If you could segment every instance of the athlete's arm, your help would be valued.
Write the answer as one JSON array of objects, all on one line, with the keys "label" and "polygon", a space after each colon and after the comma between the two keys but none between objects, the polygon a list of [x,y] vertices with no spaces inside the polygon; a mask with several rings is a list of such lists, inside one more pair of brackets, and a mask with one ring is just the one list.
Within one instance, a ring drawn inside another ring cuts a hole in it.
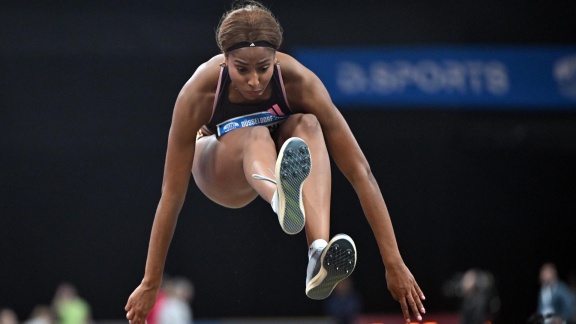
[{"label": "athlete's arm", "polygon": [[388,211],[377,182],[372,173],[369,164],[360,148],[344,118],[332,102],[326,88],[316,75],[293,59],[285,55],[279,54],[279,59],[283,68],[283,74],[287,74],[293,83],[286,86],[291,106],[298,111],[314,114],[320,122],[327,146],[330,154],[339,168],[354,188],[360,200],[361,205],[375,236],[386,271],[386,275],[389,289],[394,298],[400,302],[405,318],[409,320],[409,308],[416,317],[425,312],[421,300],[424,296],[414,278],[404,263],[399,251]]},{"label": "athlete's arm", "polygon": [[215,84],[213,71],[218,71],[213,59],[212,60],[199,67],[189,81],[184,85],[177,98],[174,109],[171,127],[169,133],[161,197],[156,212],[150,238],[144,278],[140,284],[129,298],[126,306],[127,318],[134,324],[144,324],[147,316],[154,305],[158,290],[161,283],[166,258],[169,246],[172,239],[178,216],[183,205],[185,198],[190,178],[195,149],[195,138],[196,132],[201,126],[209,121],[213,96],[210,92]]}]

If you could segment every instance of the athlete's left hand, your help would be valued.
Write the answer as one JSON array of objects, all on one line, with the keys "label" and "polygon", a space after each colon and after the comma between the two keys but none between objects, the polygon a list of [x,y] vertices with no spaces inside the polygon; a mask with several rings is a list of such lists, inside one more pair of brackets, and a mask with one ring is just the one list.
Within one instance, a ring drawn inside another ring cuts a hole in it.
[{"label": "athlete's left hand", "polygon": [[413,276],[404,263],[398,264],[386,267],[386,276],[388,288],[394,299],[400,302],[402,311],[405,319],[408,324],[410,321],[410,309],[419,322],[423,319],[421,315],[425,313],[425,309],[421,300],[425,300],[425,297]]}]

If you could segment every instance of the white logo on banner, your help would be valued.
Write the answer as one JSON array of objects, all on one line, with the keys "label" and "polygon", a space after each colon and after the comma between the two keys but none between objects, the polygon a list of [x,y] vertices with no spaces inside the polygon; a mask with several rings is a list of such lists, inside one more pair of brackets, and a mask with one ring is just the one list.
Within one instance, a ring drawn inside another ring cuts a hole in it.
[{"label": "white logo on banner", "polygon": [[240,128],[240,126],[239,124],[235,122],[232,122],[227,124],[223,127],[224,131],[228,131],[238,128]]},{"label": "white logo on banner", "polygon": [[559,88],[560,93],[565,96],[571,98],[576,98],[576,55],[571,56],[567,56],[559,59],[555,62],[553,69],[553,75],[556,82]]},{"label": "white logo on banner", "polygon": [[490,61],[422,60],[414,62],[402,60],[394,61],[378,61],[373,63],[367,68],[360,64],[352,62],[343,62],[338,65],[337,82],[340,90],[345,93],[350,94],[374,93],[384,95],[401,94],[410,88],[414,88],[425,94],[491,95],[500,96],[507,94],[510,90],[509,77],[506,66],[502,62],[495,60]]}]

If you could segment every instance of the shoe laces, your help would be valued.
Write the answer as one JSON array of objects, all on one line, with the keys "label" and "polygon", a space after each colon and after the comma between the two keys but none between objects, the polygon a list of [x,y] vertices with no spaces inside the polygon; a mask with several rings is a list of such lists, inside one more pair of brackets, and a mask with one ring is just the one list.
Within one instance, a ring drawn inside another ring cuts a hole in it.
[{"label": "shoe laces", "polygon": [[[274,212],[278,214],[279,207],[278,204],[279,204],[278,199],[278,190],[276,189],[273,196],[271,203],[272,208]],[[257,174],[252,174],[252,177],[257,180],[262,180],[270,182],[276,185],[277,185],[277,181],[271,178]],[[275,174],[269,168],[270,173]]]},{"label": "shoe laces", "polygon": [[[252,178],[253,178],[257,180],[262,180],[270,182],[274,184],[277,184],[277,181],[273,179],[262,175],[256,174],[252,174]],[[273,175],[274,177],[274,172],[273,174],[272,170],[268,169]]]}]

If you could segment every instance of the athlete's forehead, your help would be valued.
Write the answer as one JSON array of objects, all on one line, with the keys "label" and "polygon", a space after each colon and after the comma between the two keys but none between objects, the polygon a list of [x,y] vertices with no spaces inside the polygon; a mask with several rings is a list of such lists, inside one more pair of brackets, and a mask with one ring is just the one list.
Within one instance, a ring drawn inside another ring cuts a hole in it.
[{"label": "athlete's forehead", "polygon": [[275,57],[275,52],[273,49],[262,47],[246,47],[233,51],[228,54],[227,61],[230,63],[244,65],[257,65],[266,64],[274,61]]}]

